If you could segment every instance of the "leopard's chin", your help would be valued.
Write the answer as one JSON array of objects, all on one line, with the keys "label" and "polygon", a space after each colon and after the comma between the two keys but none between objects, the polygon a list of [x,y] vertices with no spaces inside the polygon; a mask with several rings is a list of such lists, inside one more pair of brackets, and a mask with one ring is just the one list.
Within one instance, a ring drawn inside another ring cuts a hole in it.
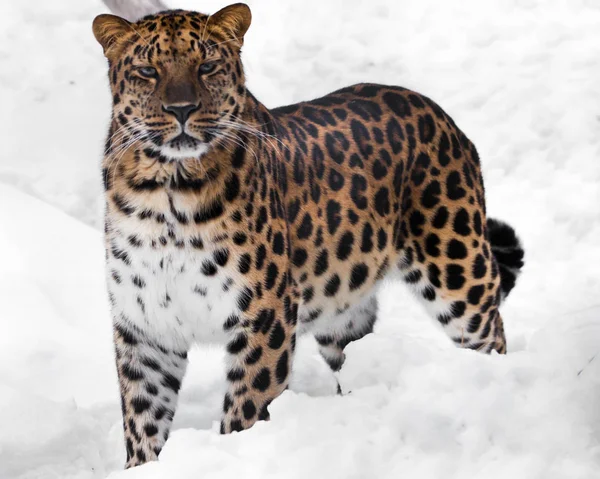
[{"label": "leopard's chin", "polygon": [[208,151],[209,145],[185,133],[181,133],[180,135],[165,143],[159,148],[162,155],[170,159],[176,160],[180,160],[194,158],[198,159]]}]

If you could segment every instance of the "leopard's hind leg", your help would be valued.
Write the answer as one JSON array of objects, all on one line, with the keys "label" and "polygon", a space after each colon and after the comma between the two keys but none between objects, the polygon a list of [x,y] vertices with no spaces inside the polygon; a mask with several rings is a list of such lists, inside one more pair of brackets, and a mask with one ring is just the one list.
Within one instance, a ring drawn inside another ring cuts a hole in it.
[{"label": "leopard's hind leg", "polygon": [[351,342],[360,339],[373,331],[374,324],[376,320],[378,305],[376,295],[373,294],[359,304],[350,306],[346,311],[342,312],[333,320],[337,325],[326,334],[315,334],[315,338],[319,346],[319,352],[333,371],[335,372],[340,370],[345,360],[344,348]]},{"label": "leopard's hind leg", "polygon": [[[470,205],[441,205],[433,211],[430,217],[417,214],[419,221],[413,220],[406,230],[410,232],[403,244],[397,263],[397,268],[403,279],[424,303],[428,311],[442,326],[444,330],[457,346],[486,352],[506,353],[506,342],[502,319],[499,312],[500,303],[514,284],[514,277],[522,265],[523,252],[513,231],[508,225],[485,222],[483,210]],[[497,244],[499,234],[505,241],[504,245]],[[504,248],[504,257],[499,249]],[[512,279],[507,277],[508,273],[513,275]]]}]

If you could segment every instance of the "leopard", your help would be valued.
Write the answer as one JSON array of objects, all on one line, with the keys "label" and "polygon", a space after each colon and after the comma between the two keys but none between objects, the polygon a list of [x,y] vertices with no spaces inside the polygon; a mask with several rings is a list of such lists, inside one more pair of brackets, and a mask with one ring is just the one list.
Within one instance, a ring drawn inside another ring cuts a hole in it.
[{"label": "leopard", "polygon": [[132,21],[108,13],[96,16],[92,30],[107,59],[112,111],[102,164],[105,206],[106,281],[111,314],[125,440],[126,468],[157,460],[170,432],[192,345],[214,343],[224,345],[227,392],[223,399],[220,433],[240,432],[269,417],[268,405],[288,388],[298,336],[311,334],[332,372],[343,368],[346,345],[373,332],[378,314],[378,291],[384,282],[404,283],[456,346],[486,353],[506,353],[506,340],[499,308],[513,287],[524,263],[524,248],[510,225],[487,217],[480,160],[475,147],[449,115],[428,97],[403,87],[366,83],[346,87],[314,100],[272,109],[265,107],[248,89],[240,54],[252,17],[247,5],[233,4],[211,15],[186,10],[166,10]]}]

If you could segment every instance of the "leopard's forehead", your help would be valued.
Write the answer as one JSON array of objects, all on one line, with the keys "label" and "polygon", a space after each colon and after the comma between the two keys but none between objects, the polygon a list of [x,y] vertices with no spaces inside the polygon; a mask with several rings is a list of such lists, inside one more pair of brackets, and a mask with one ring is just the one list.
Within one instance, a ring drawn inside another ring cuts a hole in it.
[{"label": "leopard's forehead", "polygon": [[144,58],[151,62],[158,61],[164,64],[184,62],[188,59],[195,59],[199,57],[208,57],[219,54],[224,57],[235,56],[233,41],[227,39],[217,26],[210,24],[210,16],[196,12],[180,10],[173,10],[147,16],[132,25],[132,33],[129,52],[133,57]]},{"label": "leopard's forehead", "polygon": [[198,29],[205,24],[206,20],[211,16],[197,12],[182,10],[170,10],[146,16],[136,22],[136,25],[149,27],[151,31],[158,30],[172,31],[181,28],[190,27],[194,29]]}]

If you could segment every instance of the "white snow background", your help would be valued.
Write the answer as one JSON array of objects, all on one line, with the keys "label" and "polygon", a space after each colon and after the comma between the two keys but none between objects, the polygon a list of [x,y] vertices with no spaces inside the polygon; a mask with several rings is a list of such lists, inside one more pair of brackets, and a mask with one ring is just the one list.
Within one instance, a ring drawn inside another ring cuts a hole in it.
[{"label": "white snow background", "polygon": [[[242,433],[220,436],[217,428],[225,385],[221,350],[215,347],[193,350],[172,434],[157,462],[122,473],[124,450],[108,308],[105,294],[101,229],[103,205],[99,165],[111,105],[103,53],[90,32],[93,16],[106,10],[99,0],[2,0],[0,22],[0,478],[143,478],[335,478],[588,479],[600,477],[600,7],[598,0],[273,0],[248,0],[255,18],[246,38],[243,57],[251,91],[269,107],[316,97],[360,80],[412,87],[438,102],[476,144],[483,162],[489,214],[513,224],[526,247],[526,266],[503,311],[510,353],[488,356],[455,348],[399,283],[386,286],[381,296],[381,315],[374,334],[350,345],[339,379],[346,396],[335,395],[335,380],[308,338],[300,342],[291,388],[271,404],[271,420]],[[227,3],[219,0],[170,0],[169,5],[212,13]]]}]

